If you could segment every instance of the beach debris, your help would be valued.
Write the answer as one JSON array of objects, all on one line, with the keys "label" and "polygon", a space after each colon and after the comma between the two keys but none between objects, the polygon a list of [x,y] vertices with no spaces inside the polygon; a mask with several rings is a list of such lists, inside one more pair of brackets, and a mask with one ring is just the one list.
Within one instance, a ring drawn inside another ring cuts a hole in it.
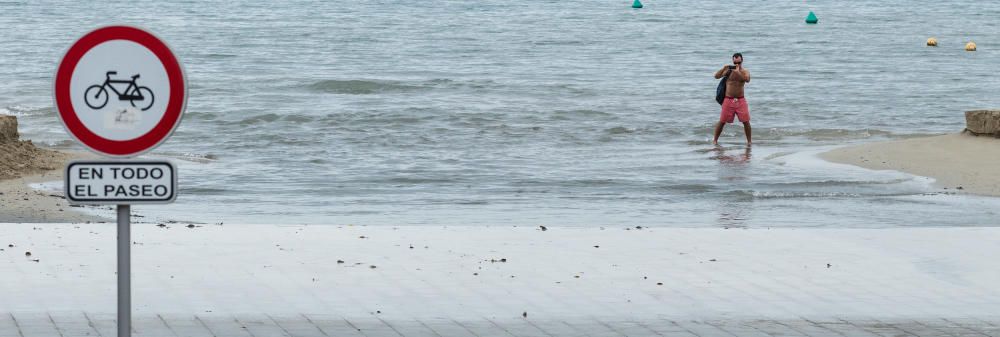
[{"label": "beach debris", "polygon": [[714,258],[709,260],[711,262],[715,262],[718,260]]},{"label": "beach debris", "polygon": [[961,190],[965,189],[961,186],[956,187],[957,190]]},{"label": "beach debris", "polygon": [[473,273],[474,276],[478,276],[479,275],[478,272]]},{"label": "beach debris", "polygon": [[160,223],[162,224],[158,224],[155,226],[162,228],[166,228],[167,226],[168,225],[164,224]]},{"label": "beach debris", "polygon": [[936,47],[938,43],[937,39],[933,37],[931,37],[927,39],[926,44],[928,46]]},{"label": "beach debris", "polygon": [[375,269],[378,268],[374,265],[370,265],[370,269]]},{"label": "beach debris", "polygon": [[818,19],[817,17],[813,11],[810,11],[805,20],[806,23],[809,24],[816,24],[818,23]]},{"label": "beach debris", "polygon": [[9,248],[13,248],[14,246],[14,244],[9,244],[8,246]]},{"label": "beach debris", "polygon": [[826,264],[827,268],[831,268],[833,266],[829,263]]},{"label": "beach debris", "polygon": [[193,224],[189,224],[185,227],[189,228],[193,228],[191,229],[195,228],[195,225]]},{"label": "beach debris", "polygon": [[641,226],[636,226],[635,229],[640,230],[644,228]]},{"label": "beach debris", "polygon": [[965,50],[968,51],[975,51],[977,50],[977,46],[975,42],[969,41],[965,46]]},{"label": "beach debris", "polygon": [[[522,317],[525,318],[527,317],[527,313],[525,310],[522,314]],[[636,0],[637,2],[639,1],[637,0]]]},{"label": "beach debris", "polygon": [[661,282],[657,282],[658,287],[659,286],[662,286],[664,284]]},{"label": "beach debris", "polygon": [[634,0],[632,6],[632,8],[639,9],[639,8],[643,8],[643,4],[639,1],[641,0]]},{"label": "beach debris", "polygon": [[34,259],[30,260],[37,263],[41,261],[38,259]]},{"label": "beach debris", "polygon": [[595,248],[599,248],[601,246],[597,245],[592,246]]},{"label": "beach debris", "polygon": [[414,249],[414,247],[411,243],[409,246],[409,249]]},{"label": "beach debris", "polygon": [[26,251],[25,254],[26,257],[29,257],[33,254],[29,251]]},{"label": "beach debris", "polygon": [[342,260],[341,260],[338,259],[336,262],[338,264],[342,264],[346,262]]},{"label": "beach debris", "polygon": [[366,239],[367,237],[363,235],[358,237],[361,239]]},{"label": "beach debris", "polygon": [[547,227],[543,225],[540,225],[539,227],[541,231],[547,231]]}]

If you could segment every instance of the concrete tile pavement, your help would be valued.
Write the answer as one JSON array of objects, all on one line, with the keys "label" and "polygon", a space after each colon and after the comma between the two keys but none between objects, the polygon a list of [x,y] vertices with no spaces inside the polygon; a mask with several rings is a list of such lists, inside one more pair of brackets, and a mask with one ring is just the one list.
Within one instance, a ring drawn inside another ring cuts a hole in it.
[{"label": "concrete tile pavement", "polygon": [[[136,336],[1000,336],[1000,273],[993,260],[1000,255],[1000,228],[783,229],[599,228],[470,227],[226,226],[181,227],[140,224],[133,226],[133,323]],[[114,227],[110,225],[4,224],[0,243],[0,336],[114,336]]]}]

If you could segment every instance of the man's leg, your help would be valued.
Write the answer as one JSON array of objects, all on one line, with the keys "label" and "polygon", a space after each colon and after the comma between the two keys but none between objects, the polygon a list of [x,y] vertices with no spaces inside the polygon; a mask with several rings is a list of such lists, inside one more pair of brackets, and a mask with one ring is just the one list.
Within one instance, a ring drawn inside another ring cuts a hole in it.
[{"label": "man's leg", "polygon": [[751,137],[751,126],[749,121],[743,123],[745,131],[745,135],[747,140],[747,145],[751,145],[752,144]]},{"label": "man's leg", "polygon": [[716,124],[714,132],[713,144],[718,146],[718,140],[724,127],[725,123],[721,121],[720,121],[716,123]]}]

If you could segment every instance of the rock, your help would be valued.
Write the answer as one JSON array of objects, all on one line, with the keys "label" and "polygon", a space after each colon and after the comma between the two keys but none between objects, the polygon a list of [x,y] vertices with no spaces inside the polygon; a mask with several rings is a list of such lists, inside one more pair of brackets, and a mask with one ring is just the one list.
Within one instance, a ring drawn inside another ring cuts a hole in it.
[{"label": "rock", "polygon": [[991,135],[996,137],[1000,137],[1000,110],[974,110],[965,112],[966,122],[966,130],[975,135]]},{"label": "rock", "polygon": [[0,115],[0,143],[14,142],[19,139],[19,135],[17,129],[17,121],[16,116]]}]

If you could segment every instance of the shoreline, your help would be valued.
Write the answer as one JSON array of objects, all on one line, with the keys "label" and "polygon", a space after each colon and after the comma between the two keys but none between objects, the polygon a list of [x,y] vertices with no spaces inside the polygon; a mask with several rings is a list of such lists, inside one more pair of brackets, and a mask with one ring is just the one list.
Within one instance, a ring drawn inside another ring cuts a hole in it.
[{"label": "shoreline", "polygon": [[63,180],[63,169],[68,161],[76,159],[90,158],[89,154],[83,153],[66,152],[44,149],[58,153],[60,158],[53,169],[27,174],[14,178],[0,180],[0,206],[0,223],[50,223],[54,222],[73,223],[109,222],[111,219],[89,214],[77,209],[84,206],[72,206],[67,203],[61,191],[57,193],[31,188],[31,184]]},{"label": "shoreline", "polygon": [[92,154],[77,152],[69,152],[36,146],[31,140],[22,140],[18,131],[18,121],[16,117],[0,114],[0,222],[26,222],[30,223],[51,222],[70,222],[75,223],[107,221],[103,218],[77,211],[65,201],[65,196],[47,191],[33,189],[30,184],[62,180],[64,170],[68,161],[76,159],[93,158]]},{"label": "shoreline", "polygon": [[924,137],[867,143],[847,146],[820,153],[819,157],[824,160],[835,163],[851,165],[873,170],[891,170],[935,179],[934,185],[950,192],[965,193],[985,196],[1000,197],[1000,175],[996,174],[995,169],[1000,166],[1000,139],[984,136],[977,136],[965,133]]}]

